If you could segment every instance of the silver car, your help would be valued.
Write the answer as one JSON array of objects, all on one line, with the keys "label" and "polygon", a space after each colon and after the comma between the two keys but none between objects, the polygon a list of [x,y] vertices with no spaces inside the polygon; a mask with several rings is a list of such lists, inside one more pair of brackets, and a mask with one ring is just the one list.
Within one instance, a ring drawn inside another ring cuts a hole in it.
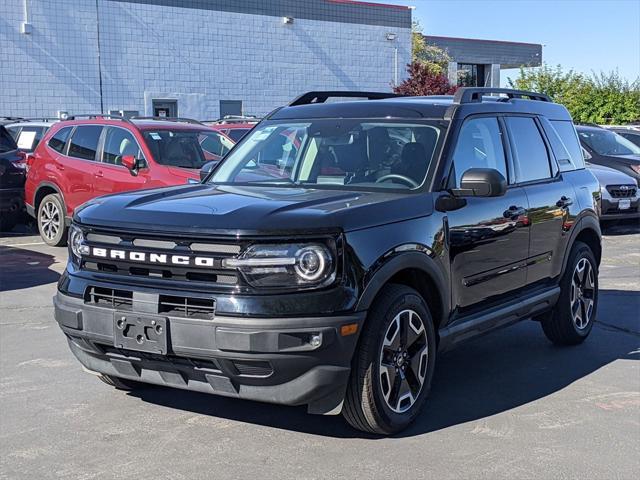
[{"label": "silver car", "polygon": [[588,167],[598,180],[601,188],[601,208],[600,217],[601,221],[623,219],[640,218],[638,188],[635,180],[631,177],[617,170],[600,165],[591,164],[587,164]]}]

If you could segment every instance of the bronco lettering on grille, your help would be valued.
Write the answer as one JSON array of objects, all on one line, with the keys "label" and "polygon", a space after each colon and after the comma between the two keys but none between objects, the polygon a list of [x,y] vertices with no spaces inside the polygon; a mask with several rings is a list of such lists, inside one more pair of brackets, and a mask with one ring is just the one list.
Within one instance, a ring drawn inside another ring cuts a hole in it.
[{"label": "bronco lettering on grille", "polygon": [[91,250],[91,255],[95,257],[119,260],[126,260],[136,262],[170,265],[185,266],[214,267],[214,258],[210,257],[180,255],[160,254],[135,251],[131,251],[92,247]]}]

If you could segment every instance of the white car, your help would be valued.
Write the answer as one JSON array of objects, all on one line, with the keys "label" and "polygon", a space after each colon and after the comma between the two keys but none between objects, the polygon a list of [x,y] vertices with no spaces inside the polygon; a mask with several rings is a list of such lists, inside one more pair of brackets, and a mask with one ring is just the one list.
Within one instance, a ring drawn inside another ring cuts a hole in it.
[{"label": "white car", "polygon": [[13,123],[6,124],[5,127],[18,145],[18,149],[26,153],[30,153],[34,151],[39,142],[49,128],[60,119],[55,118],[36,118],[32,119],[22,119]]},{"label": "white car", "polygon": [[638,192],[638,187],[634,179],[622,172],[605,166],[592,164],[587,163],[588,167],[600,183],[601,197],[601,204],[600,221],[624,219],[640,218],[640,204]]}]

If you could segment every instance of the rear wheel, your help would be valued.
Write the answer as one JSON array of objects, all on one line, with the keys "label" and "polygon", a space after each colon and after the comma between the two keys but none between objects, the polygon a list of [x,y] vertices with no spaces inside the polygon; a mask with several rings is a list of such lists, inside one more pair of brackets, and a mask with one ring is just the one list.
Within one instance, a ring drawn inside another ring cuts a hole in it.
[{"label": "rear wheel", "polygon": [[66,245],[67,239],[65,221],[65,207],[59,194],[49,194],[43,198],[38,207],[37,221],[39,232],[43,240],[50,246],[62,246]]},{"label": "rear wheel", "polygon": [[143,388],[148,385],[141,382],[126,379],[104,374],[100,374],[98,378],[103,382],[117,389],[121,390],[130,391],[138,389]]},{"label": "rear wheel", "polygon": [[392,284],[385,287],[379,295],[369,313],[354,360],[343,411],[344,418],[355,428],[367,432],[381,434],[392,434],[406,428],[420,412],[428,394],[435,366],[435,333],[430,313],[423,299],[415,290],[405,286]]},{"label": "rear wheel", "polygon": [[574,345],[583,342],[589,334],[595,321],[598,301],[598,273],[597,262],[589,246],[581,242],[576,242],[572,249],[566,270],[560,282],[561,294],[555,307],[552,311],[541,317],[541,324],[544,332],[548,339],[559,345]]}]

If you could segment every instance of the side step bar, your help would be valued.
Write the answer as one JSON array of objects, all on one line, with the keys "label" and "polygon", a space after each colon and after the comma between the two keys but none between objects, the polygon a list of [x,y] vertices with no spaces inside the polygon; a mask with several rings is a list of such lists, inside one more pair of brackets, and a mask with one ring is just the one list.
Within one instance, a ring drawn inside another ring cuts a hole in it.
[{"label": "side step bar", "polygon": [[466,317],[461,318],[440,331],[440,337],[439,352],[450,350],[462,342],[500,327],[504,327],[551,309],[556,303],[560,294],[560,287],[557,286],[512,303]]}]

